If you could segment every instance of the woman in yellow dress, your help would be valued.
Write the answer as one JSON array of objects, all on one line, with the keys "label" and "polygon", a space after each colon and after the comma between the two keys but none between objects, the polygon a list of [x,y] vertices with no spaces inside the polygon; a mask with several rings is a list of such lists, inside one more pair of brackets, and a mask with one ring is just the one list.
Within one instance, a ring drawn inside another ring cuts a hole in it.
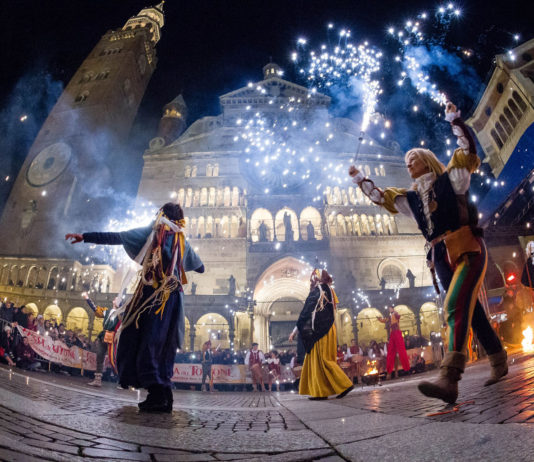
[{"label": "woman in yellow dress", "polygon": [[337,398],[342,398],[354,388],[352,382],[338,365],[336,359],[337,341],[336,328],[334,323],[337,299],[335,292],[331,287],[332,279],[326,270],[320,271],[316,269],[311,276],[310,292],[298,320],[295,328],[289,338],[292,342],[298,331],[304,345],[306,353],[300,380],[299,395],[310,395],[310,399],[317,400],[326,399],[331,395],[337,394]]}]

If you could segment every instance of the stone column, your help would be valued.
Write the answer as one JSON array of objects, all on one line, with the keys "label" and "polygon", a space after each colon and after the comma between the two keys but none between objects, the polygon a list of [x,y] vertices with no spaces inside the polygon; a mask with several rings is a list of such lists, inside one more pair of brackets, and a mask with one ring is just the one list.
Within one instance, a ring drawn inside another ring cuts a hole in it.
[{"label": "stone column", "polygon": [[191,325],[190,330],[190,351],[193,352],[194,352],[195,334],[195,325]]}]

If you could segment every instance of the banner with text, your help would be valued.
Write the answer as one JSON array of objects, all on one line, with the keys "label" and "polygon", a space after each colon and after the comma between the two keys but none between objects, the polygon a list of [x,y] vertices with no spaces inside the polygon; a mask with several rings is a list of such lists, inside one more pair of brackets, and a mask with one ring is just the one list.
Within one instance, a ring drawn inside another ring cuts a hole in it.
[{"label": "banner with text", "polygon": [[[212,369],[213,383],[218,384],[239,384],[252,383],[250,372],[247,366],[241,364],[237,365],[232,365],[212,364]],[[202,382],[202,365],[199,363],[187,364],[189,363],[175,363],[173,376],[171,380],[174,382],[198,384]],[[282,366],[281,373],[280,383],[294,382],[295,378],[289,366]],[[268,383],[268,375],[265,367],[264,370],[264,382]],[[209,377],[206,381],[209,382]]]},{"label": "banner with text", "polygon": [[54,340],[48,336],[40,336],[37,332],[29,330],[20,326],[16,326],[22,336],[28,338],[29,345],[36,354],[49,361],[63,365],[68,367],[81,368],[85,370],[92,371],[96,371],[96,354],[80,348],[76,346],[68,347],[62,342],[58,340]]}]

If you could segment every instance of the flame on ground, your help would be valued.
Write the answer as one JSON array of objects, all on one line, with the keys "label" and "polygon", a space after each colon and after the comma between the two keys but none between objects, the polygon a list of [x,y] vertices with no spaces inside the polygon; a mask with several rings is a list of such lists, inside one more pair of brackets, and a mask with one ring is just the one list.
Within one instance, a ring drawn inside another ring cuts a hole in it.
[{"label": "flame on ground", "polygon": [[368,359],[367,364],[367,372],[363,375],[365,376],[378,374],[378,371],[376,367],[376,360],[370,361]]},{"label": "flame on ground", "polygon": [[522,344],[523,352],[534,352],[533,335],[533,331],[532,327],[528,326],[522,333],[523,333],[523,337]]}]

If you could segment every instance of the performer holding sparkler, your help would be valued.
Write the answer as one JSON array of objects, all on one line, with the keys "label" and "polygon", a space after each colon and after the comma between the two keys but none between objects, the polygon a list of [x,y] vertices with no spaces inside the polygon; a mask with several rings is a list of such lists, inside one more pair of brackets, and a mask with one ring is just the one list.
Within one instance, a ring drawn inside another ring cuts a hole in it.
[{"label": "performer holding sparkler", "polygon": [[140,277],[132,298],[123,309],[121,325],[117,333],[119,337],[117,355],[117,362],[120,385],[124,388],[130,386],[148,388],[148,398],[139,404],[140,411],[149,412],[172,412],[173,399],[171,381],[176,350],[182,347],[185,335],[185,324],[183,294],[183,287],[187,282],[185,272],[193,270],[200,273],[204,272],[204,266],[185,238],[183,230],[185,223],[182,207],[174,203],[167,203],[160,209],[154,222],[148,226],[123,232],[68,234],[64,237],[74,243],[83,242],[113,245],[123,245],[128,255],[142,265]]},{"label": "performer holding sparkler", "polygon": [[421,382],[418,389],[425,395],[441,399],[449,403],[454,403],[458,395],[458,383],[464,370],[466,361],[466,345],[471,325],[488,355],[492,369],[491,376],[484,385],[494,384],[508,372],[507,355],[500,341],[490,325],[478,298],[479,290],[485,275],[487,262],[487,251],[478,222],[478,213],[475,206],[467,201],[471,175],[480,164],[473,139],[455,106],[449,102],[446,106],[445,119],[451,123],[453,133],[458,139],[458,146],[448,166],[444,166],[430,150],[417,148],[408,151],[405,160],[409,174],[416,181],[411,189],[388,188],[382,191],[353,166],[349,167],[349,174],[371,201],[382,206],[392,213],[400,212],[415,219],[427,243],[427,259],[434,276],[436,271],[447,294],[444,302],[449,328],[449,350],[441,363],[440,376],[436,382]]}]

